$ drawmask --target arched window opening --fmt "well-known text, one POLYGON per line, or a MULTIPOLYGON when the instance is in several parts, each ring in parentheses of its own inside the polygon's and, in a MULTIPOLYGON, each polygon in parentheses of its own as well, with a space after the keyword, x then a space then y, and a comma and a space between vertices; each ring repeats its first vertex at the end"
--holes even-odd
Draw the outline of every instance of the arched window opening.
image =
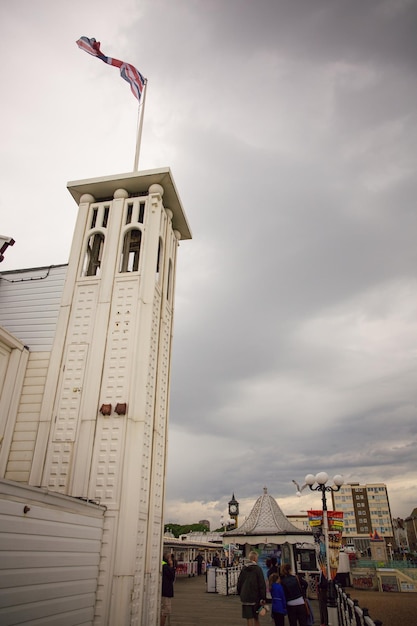
POLYGON ((98 210, 96 207, 95 207, 92 212, 91 222, 90 225, 90 229, 95 228, 97 220, 98 210))
POLYGON ((156 270, 156 282, 159 282, 160 278, 161 266, 162 261, 163 247, 162 240, 160 237, 159 241, 158 252, 156 270))
POLYGON ((168 271, 167 288, 167 299, 169 303, 171 301, 172 289, 172 262, 170 258, 169 263, 168 271))
POLYGON ((103 228, 107 228, 110 207, 109 206, 105 206, 103 215, 102 226, 103 228))
POLYGON ((83 276, 95 276, 99 275, 103 252, 105 238, 102 233, 95 233, 90 236, 88 241, 84 263, 83 272, 83 276))
POLYGON ((126 215, 126 219, 125 224, 129 224, 132 222, 133 204, 134 203, 128 203, 127 206, 126 215))
POLYGON ((144 219, 145 203, 143 202, 142 201, 139 205, 139 210, 138 221, 139 223, 143 223, 144 219))
POLYGON ((120 273, 133 272, 138 271, 139 267, 140 250, 142 233, 137 229, 133 229, 126 232, 124 238, 121 260, 120 269, 120 273))

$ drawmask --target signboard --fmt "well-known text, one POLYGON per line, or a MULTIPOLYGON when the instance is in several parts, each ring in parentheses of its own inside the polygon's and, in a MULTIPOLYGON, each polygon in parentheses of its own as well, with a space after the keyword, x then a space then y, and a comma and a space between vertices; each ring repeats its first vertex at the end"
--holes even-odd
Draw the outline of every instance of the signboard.
MULTIPOLYGON (((340 549, 342 544, 343 520, 343 512, 333 511, 327 511, 328 531, 329 557, 330 575, 333 580, 338 570, 340 549)), ((319 510, 308 511, 309 523, 312 530, 316 546, 317 560, 322 571, 325 575, 327 571, 326 544, 326 538, 324 533, 323 518, 323 511, 319 510)))

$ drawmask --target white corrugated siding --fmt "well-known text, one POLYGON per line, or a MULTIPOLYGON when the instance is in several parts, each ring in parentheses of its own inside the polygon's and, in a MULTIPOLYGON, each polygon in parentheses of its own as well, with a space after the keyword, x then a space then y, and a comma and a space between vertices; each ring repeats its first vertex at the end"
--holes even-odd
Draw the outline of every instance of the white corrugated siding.
POLYGON ((63 626, 89 625, 93 623, 104 516, 104 508, 43 490, 14 484, 7 481, 0 481, 0 625, 7 626, 22 624, 29 625, 56 625, 63 626), (31 508, 24 513, 24 506, 31 508))
POLYGON ((35 352, 30 353, 20 400, 5 476, 6 479, 21 482, 28 483, 32 465, 35 442, 38 429, 42 401, 50 353, 35 352))
POLYGON ((32 351, 50 351, 53 343, 59 310, 67 269, 67 265, 54 266, 4 272, 0 274, 0 326, 4 327, 32 351))

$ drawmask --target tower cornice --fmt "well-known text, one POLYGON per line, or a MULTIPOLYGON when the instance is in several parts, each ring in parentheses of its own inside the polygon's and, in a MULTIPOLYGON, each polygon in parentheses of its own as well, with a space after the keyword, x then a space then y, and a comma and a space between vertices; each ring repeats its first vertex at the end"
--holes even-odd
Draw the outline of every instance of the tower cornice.
POLYGON ((90 194, 98 202, 104 199, 113 198, 116 191, 124 188, 130 196, 147 195, 151 185, 161 185, 164 190, 164 206, 173 212, 173 228, 181 233, 181 240, 191 239, 192 235, 170 168, 166 167, 156 169, 88 179, 68 182, 66 186, 78 205, 83 195, 90 194))

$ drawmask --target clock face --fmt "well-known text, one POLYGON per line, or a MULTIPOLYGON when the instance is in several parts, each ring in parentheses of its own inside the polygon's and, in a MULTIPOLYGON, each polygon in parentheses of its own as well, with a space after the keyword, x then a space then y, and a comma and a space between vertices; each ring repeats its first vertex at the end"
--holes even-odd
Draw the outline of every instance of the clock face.
POLYGON ((237 506, 233 504, 231 504, 230 507, 230 513, 235 514, 237 511, 237 506))

